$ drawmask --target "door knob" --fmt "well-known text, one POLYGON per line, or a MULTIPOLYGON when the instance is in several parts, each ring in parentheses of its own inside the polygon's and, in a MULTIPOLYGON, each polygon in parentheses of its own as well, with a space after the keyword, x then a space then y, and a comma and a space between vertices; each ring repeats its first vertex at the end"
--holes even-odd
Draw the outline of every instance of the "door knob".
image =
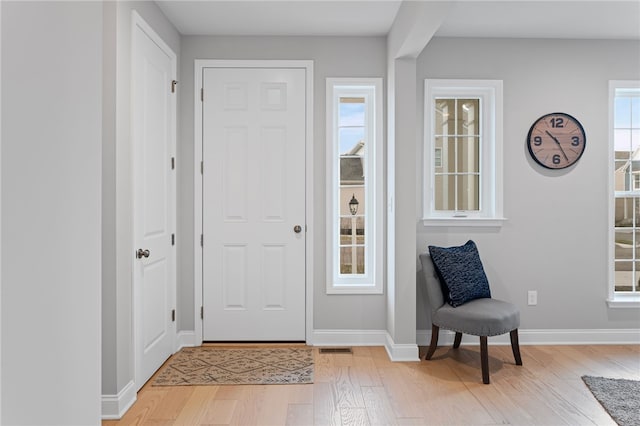
POLYGON ((296 233, 300 233, 302 231, 302 227, 300 225, 296 225, 295 227, 294 225, 294 232, 296 233))
POLYGON ((148 258, 150 254, 150 252, 148 249, 142 250, 144 249, 138 249, 136 255, 138 259, 141 259, 143 257, 148 258))

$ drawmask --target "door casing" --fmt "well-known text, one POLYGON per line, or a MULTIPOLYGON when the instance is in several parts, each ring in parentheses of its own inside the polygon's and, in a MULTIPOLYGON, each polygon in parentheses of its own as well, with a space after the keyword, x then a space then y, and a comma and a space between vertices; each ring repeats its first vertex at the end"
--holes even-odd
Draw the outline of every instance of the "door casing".
POLYGON ((201 170, 203 149, 202 142, 202 104, 201 99, 203 68, 297 68, 304 69, 306 73, 306 116, 305 167, 305 194, 306 226, 307 230, 305 246, 306 256, 305 264, 306 308, 306 344, 313 345, 313 255, 314 233, 313 208, 313 76, 313 61, 309 60, 195 60, 194 67, 194 241, 194 311, 195 345, 201 345, 203 341, 203 324, 201 316, 201 309, 203 302, 203 279, 202 266, 203 252, 201 244, 201 236, 203 232, 202 191, 203 187, 201 170))

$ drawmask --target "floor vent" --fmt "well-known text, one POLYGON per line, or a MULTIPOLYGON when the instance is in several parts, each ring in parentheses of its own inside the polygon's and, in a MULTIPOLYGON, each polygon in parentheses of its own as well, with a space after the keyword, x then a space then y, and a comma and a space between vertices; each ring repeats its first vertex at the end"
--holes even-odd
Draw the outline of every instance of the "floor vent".
POLYGON ((327 347, 323 348, 320 348, 320 353, 325 354, 325 353, 346 354, 351 354, 353 353, 352 348, 348 347, 336 347, 334 348, 327 347))

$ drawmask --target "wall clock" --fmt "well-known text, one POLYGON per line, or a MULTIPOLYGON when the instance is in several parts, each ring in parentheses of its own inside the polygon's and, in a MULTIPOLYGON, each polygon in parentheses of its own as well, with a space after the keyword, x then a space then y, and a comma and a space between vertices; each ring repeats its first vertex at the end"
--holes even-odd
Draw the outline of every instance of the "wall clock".
POLYGON ((544 115, 535 121, 529 131, 527 138, 528 149, 533 159, 542 166, 549 169, 563 169, 576 163, 584 152, 586 144, 586 137, 584 129, 578 120, 569 114, 556 112, 544 115))

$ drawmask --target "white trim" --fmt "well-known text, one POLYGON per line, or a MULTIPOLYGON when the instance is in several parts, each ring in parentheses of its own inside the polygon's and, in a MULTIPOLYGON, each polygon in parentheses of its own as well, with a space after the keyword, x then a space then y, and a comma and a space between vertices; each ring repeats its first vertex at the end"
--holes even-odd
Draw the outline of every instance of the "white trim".
POLYGON ((137 393, 135 389, 135 383, 130 380, 118 394, 114 395, 102 395, 102 411, 101 418, 104 420, 119 420, 135 402, 137 398, 137 393))
POLYGON ((438 227, 442 226, 453 227, 463 227, 467 226, 480 227, 501 227, 508 219, 503 217, 489 218, 472 217, 472 218, 461 217, 439 218, 435 217, 433 218, 423 219, 423 225, 426 227, 438 227))
POLYGON ((617 292, 613 298, 608 298, 606 301, 608 308, 640 308, 640 297, 636 294, 625 294, 621 292, 617 292))
MULTIPOLYGON (((1 312, 2 300, 1 294, 2 292, 2 279, 1 281, 2 273, 1 261, 2 257, 2 249, 1 251, 2 244, 0 244, 0 319, 2 318, 1 312)), ((1 106, 2 102, 0 102, 0 165, 1 163, 2 139, 1 134, 2 136, 2 113, 1 106)), ((2 361, 2 343, 1 332, 0 334, 0 384, 2 383, 2 370, 1 368, 2 364, 1 359, 2 361)), ((2 66, 1 53, 0 56, 0 101, 2 98, 2 78, 1 74, 2 66)), ((2 46, 1 38, 2 30, 1 32, 2 12, 2 3, 0 0, 0 46, 2 46)), ((0 424, 2 417, 2 391, 1 393, 2 386, 0 385, 0 424)), ((2 223, 2 219, 1 211, 2 213, 1 200, 1 190, 0 192, 0 224, 2 223)), ((1 319, 0 322, 0 330, 2 330, 2 324, 1 319)), ((1 225, 0 228, 0 242, 2 233, 1 230, 1 225)), ((2 187, 0 178, 0 188, 2 187)), ((0 167, 0 176, 2 175, 0 167)), ((101 376, 100 378, 100 384, 101 382, 101 376)))
POLYGON ((313 346, 385 346, 387 339, 387 330, 313 330, 314 342, 313 346))
POLYGON ((306 324, 306 344, 313 344, 313 303, 314 281, 313 253, 315 228, 313 219, 314 205, 313 196, 314 192, 313 117, 313 87, 314 81, 312 60, 227 60, 195 59, 194 64, 194 291, 194 309, 195 345, 201 345, 203 340, 203 322, 200 316, 200 308, 203 303, 202 248, 200 244, 200 236, 202 232, 202 176, 200 172, 200 164, 202 160, 202 103, 200 99, 200 91, 202 87, 203 68, 234 68, 238 67, 251 68, 295 68, 304 69, 306 73, 306 144, 305 148, 306 156, 306 198, 305 202, 306 226, 306 312, 305 316, 306 324))
MULTIPOLYGON (((599 345, 622 344, 640 344, 640 329, 518 329, 518 335, 520 345, 599 345)), ((441 330, 437 346, 445 346, 453 344, 455 333, 448 330, 441 330)), ((431 337, 431 330, 417 330, 417 341, 419 346, 429 346, 431 337)), ((490 344, 499 345, 510 345, 510 338, 508 333, 502 335, 489 337, 490 344)), ((478 336, 463 335, 462 344, 469 345, 480 345, 478 336)))
POLYGON ((500 227, 505 220, 503 215, 503 80, 468 80, 424 79, 424 88, 423 187, 423 225, 428 226, 487 226, 500 227), (458 212, 446 211, 438 212, 433 208, 435 192, 433 178, 434 167, 432 130, 434 126, 432 110, 432 101, 436 96, 470 97, 481 99, 481 131, 482 143, 480 159, 481 190, 479 211, 458 212))
POLYGON ((177 337, 177 347, 176 352, 185 347, 193 347, 198 346, 202 343, 197 341, 197 340, 195 331, 179 331, 177 337))
POLYGON ((197 345, 202 344, 203 338, 203 320, 201 316, 201 311, 203 303, 203 299, 202 295, 203 287, 202 283, 203 279, 202 269, 203 265, 202 259, 203 253, 201 243, 201 237, 203 230, 202 220, 203 190, 201 167, 201 163, 203 160, 202 149, 202 111, 201 90, 203 86, 203 69, 207 61, 194 60, 194 86, 193 90, 194 96, 194 183, 194 265, 194 324, 195 340, 197 345))
POLYGON ((417 344, 395 344, 391 336, 387 333, 386 340, 385 348, 389 357, 391 361, 398 362, 409 362, 420 361, 419 353, 419 349, 417 344))
POLYGON ((607 289, 608 293, 607 304, 609 308, 636 308, 640 307, 640 293, 625 294, 622 292, 615 292, 615 272, 614 259, 615 255, 614 251, 615 245, 615 213, 614 150, 614 112, 613 108, 615 99, 615 93, 617 88, 640 88, 640 80, 609 80, 608 108, 608 163, 607 190, 609 202, 608 209, 608 243, 607 247, 608 277, 607 289))
POLYGON ((326 286, 326 294, 383 294, 384 262, 383 256, 384 244, 384 206, 383 185, 384 165, 383 86, 383 78, 327 78, 325 83, 326 93, 326 172, 327 176, 326 201, 326 216, 328 223, 326 227, 326 271, 327 275, 326 286), (340 194, 339 164, 340 160, 337 117, 339 106, 339 96, 361 96, 367 99, 365 135, 374 145, 365 147, 365 168, 368 180, 365 190, 365 210, 367 217, 365 224, 365 232, 367 248, 365 262, 367 269, 363 275, 347 276, 339 275, 339 253, 336 249, 339 233, 339 223, 335 218, 340 209, 338 205, 340 194))
POLYGON ((391 361, 397 362, 412 361, 419 361, 418 352, 418 346, 415 344, 395 344, 389 333, 385 330, 314 330, 314 346, 384 346, 391 361))
MULTIPOLYGON (((175 53, 143 18, 136 10, 131 10, 131 47, 130 100, 131 106, 130 115, 131 121, 129 130, 131 144, 135 144, 133 114, 134 88, 133 83, 135 76, 135 56, 139 48, 136 42, 136 28, 138 28, 170 58, 172 79, 177 79, 177 57, 175 53)), ((133 357, 134 361, 133 366, 134 379, 138 379, 139 357, 137 349, 137 343, 141 337, 139 336, 136 321, 136 310, 138 303, 138 291, 132 291, 132 305, 131 309, 132 317, 133 357)), ((177 96, 170 96, 170 132, 171 156, 176 157, 177 137, 177 96)), ((177 254, 176 245, 171 248, 174 263, 173 272, 173 277, 171 285, 172 295, 171 305, 175 308, 177 299, 177 254)), ((175 231, 177 227, 177 174, 173 173, 171 185, 172 189, 173 214, 170 225, 175 231)), ((136 232, 136 198, 132 194, 133 234, 131 253, 135 252, 136 246, 135 236, 136 232)), ((171 328, 171 352, 175 353, 177 338, 177 328, 175 322, 171 328)), ((135 169, 135 146, 130 163, 133 180, 132 184, 134 189, 136 176, 135 169)), ((136 284, 135 271, 135 258, 131 256, 132 267, 131 277, 132 283, 136 284)), ((140 383, 140 389, 144 383, 140 383)))
MULTIPOLYGON (((417 330, 416 335, 417 344, 395 344, 386 330, 338 330, 313 330, 314 342, 313 346, 323 347, 330 346, 384 346, 391 361, 397 362, 418 361, 418 346, 429 346, 431 337, 431 330, 417 330)), ((518 329, 519 343, 523 345, 587 345, 640 344, 640 329, 518 329)), ((448 330, 440 330, 438 346, 449 346, 453 344, 455 333, 448 330)), ((488 337, 491 345, 510 345, 510 338, 508 333, 503 335, 488 337)), ((470 335, 463 335, 462 345, 479 345, 479 337, 470 335)))
POLYGON ((611 301, 615 300, 615 272, 614 268, 615 246, 615 193, 614 188, 615 184, 614 177, 614 152, 613 148, 614 138, 613 131, 614 115, 612 106, 614 102, 616 81, 609 81, 608 103, 607 107, 608 111, 608 152, 607 175, 608 214, 608 229, 607 260, 608 269, 607 278, 608 278, 607 287, 608 296, 607 301, 611 301))

